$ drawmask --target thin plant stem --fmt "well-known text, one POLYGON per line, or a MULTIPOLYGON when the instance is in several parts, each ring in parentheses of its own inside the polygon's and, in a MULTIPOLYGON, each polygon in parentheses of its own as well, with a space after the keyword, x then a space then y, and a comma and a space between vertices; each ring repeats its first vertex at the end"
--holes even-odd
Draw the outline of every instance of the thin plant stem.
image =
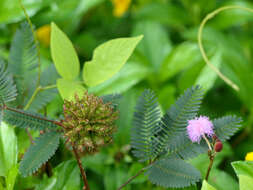
POLYGON ((82 164, 77 150, 74 144, 72 142, 72 148, 76 159, 79 167, 80 171, 84 184, 83 190, 90 190, 87 179, 85 171, 83 167, 82 168, 82 164))
POLYGON ((210 162, 209 163, 208 169, 206 175, 205 180, 208 181, 208 178, 213 165, 214 160, 215 156, 215 152, 214 154, 210 154, 209 157, 210 162))
POLYGON ((27 20, 33 35, 36 48, 37 52, 38 62, 38 78, 36 86, 39 87, 40 83, 41 73, 41 69, 40 54, 40 50, 39 45, 35 31, 34 31, 32 23, 26 10, 22 2, 22 0, 19 0, 20 7, 21 7, 27 20))
POLYGON ((31 105, 35 98, 38 94, 40 92, 44 90, 53 89, 51 88, 56 88, 56 85, 50 85, 48 86, 43 87, 39 86, 37 87, 29 100, 24 108, 24 110, 27 110, 31 105))
POLYGON ((117 190, 121 190, 123 188, 127 185, 133 180, 145 171, 145 168, 141 168, 143 169, 139 170, 139 172, 135 175, 129 178, 125 183, 120 186, 117 190))
POLYGON ((28 102, 24 108, 24 110, 27 110, 30 106, 37 95, 41 89, 41 88, 39 85, 35 90, 28 102))
POLYGON ((198 33, 198 43, 200 50, 202 56, 206 64, 215 72, 216 72, 219 77, 230 86, 237 91, 239 91, 239 87, 229 79, 220 72, 215 66, 211 64, 207 56, 203 47, 202 40, 202 35, 203 29, 208 20, 212 19, 213 17, 221 12, 226 11, 224 10, 236 9, 240 9, 249 12, 253 13, 253 9, 248 8, 240 6, 234 5, 230 6, 225 6, 217 9, 207 15, 202 21, 199 28, 198 33))
POLYGON ((20 110, 18 110, 14 108, 8 107, 5 105, 3 108, 10 111, 18 113, 29 116, 30 117, 36 118, 37 119, 46 121, 62 127, 64 126, 61 124, 62 123, 54 120, 52 120, 38 116, 33 115, 22 111, 20 110))
POLYGON ((206 142, 208 146, 210 151, 212 151, 212 148, 210 143, 204 133, 202 136, 206 142))

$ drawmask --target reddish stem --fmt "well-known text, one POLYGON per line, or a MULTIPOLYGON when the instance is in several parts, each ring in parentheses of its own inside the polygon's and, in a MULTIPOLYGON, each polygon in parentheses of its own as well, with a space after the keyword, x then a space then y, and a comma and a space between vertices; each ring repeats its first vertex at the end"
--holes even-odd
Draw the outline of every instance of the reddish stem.
POLYGON ((77 150, 74 144, 72 142, 72 145, 73 151, 79 167, 80 171, 84 184, 83 190, 90 190, 87 179, 85 171, 83 167, 82 168, 82 164, 77 150))

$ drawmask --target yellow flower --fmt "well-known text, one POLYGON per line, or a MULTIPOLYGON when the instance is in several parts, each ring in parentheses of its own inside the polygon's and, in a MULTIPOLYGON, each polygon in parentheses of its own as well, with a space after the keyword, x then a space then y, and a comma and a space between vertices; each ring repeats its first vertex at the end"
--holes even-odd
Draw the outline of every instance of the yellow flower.
POLYGON ((249 154, 248 152, 245 158, 246 161, 253 161, 253 152, 249 152, 249 154))
POLYGON ((113 15, 116 17, 121 17, 128 9, 130 5, 131 1, 132 0, 112 0, 112 2, 114 6, 113 15))
POLYGON ((37 29, 36 34, 38 41, 45 46, 48 47, 50 43, 50 33, 51 29, 50 25, 44 25, 37 29))

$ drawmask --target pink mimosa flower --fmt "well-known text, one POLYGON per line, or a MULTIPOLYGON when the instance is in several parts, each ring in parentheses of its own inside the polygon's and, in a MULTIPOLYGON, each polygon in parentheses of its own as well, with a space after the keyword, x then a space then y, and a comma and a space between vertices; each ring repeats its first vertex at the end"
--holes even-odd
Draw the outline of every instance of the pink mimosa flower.
POLYGON ((211 137, 214 133, 213 129, 213 125, 211 121, 210 121, 208 117, 204 116, 199 116, 201 117, 196 117, 196 118, 192 120, 188 120, 187 132, 189 137, 192 142, 196 142, 200 143, 201 138, 206 134, 207 136, 211 137))

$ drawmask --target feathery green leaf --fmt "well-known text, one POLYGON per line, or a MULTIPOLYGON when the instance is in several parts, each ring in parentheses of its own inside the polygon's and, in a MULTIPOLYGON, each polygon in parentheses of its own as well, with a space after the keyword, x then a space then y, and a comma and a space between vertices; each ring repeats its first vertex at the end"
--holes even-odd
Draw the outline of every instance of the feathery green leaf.
POLYGON ((28 128, 36 130, 55 130, 59 129, 57 125, 53 124, 52 122, 46 121, 48 119, 43 116, 39 114, 28 111, 18 110, 20 109, 14 109, 17 111, 4 110, 3 119, 5 122, 18 127, 23 128, 28 128))
MULTIPOLYGON (((33 101, 28 109, 28 110, 33 111, 37 111, 41 109, 45 106, 56 97, 57 93, 57 89, 55 88, 50 88, 52 89, 41 90, 37 95, 33 101)), ((56 84, 56 80, 59 76, 53 64, 51 64, 51 65, 44 69, 42 73, 41 72, 40 85, 43 87, 56 84)), ((29 86, 29 89, 36 89, 37 81, 35 80, 31 82, 29 86)), ((30 92, 25 100, 26 104, 30 99, 30 98, 34 92, 35 91, 30 91, 30 92)))
POLYGON ((166 153, 168 152, 172 154, 175 153, 182 158, 188 158, 195 155, 203 152, 203 148, 196 146, 190 142, 187 136, 186 128, 188 120, 192 119, 196 116, 199 109, 203 97, 203 93, 202 89, 198 86, 187 89, 179 98, 173 106, 168 110, 166 114, 162 117, 160 125, 156 126, 159 127, 158 133, 155 135, 159 146, 156 146, 160 149, 161 153, 166 153))
POLYGON ((153 183, 167 188, 169 187, 174 188, 180 188, 189 186, 193 185, 201 179, 201 175, 199 171, 194 168, 194 167, 180 159, 174 159, 166 158, 157 161, 148 168, 145 174, 148 175, 149 180, 153 183))
POLYGON ((42 135, 36 139, 34 144, 30 146, 28 150, 25 154, 20 164, 20 169, 19 167, 20 172, 23 176, 27 176, 33 173, 38 170, 41 166, 43 164, 49 160, 54 154, 57 149, 59 144, 60 134, 55 132, 49 132, 42 135))
POLYGON ((8 66, 10 71, 14 76, 14 79, 17 86, 18 94, 17 101, 21 104, 23 100, 24 93, 26 93, 28 89, 29 90, 28 86, 31 81, 31 78, 37 77, 33 75, 32 75, 34 71, 38 64, 38 57, 36 49, 36 45, 34 42, 34 38, 32 32, 28 23, 24 22, 16 32, 13 40, 11 44, 10 54, 9 58, 9 62, 8 66))
POLYGON ((16 99, 17 93, 16 86, 15 86, 11 75, 7 72, 5 68, 5 64, 3 60, 0 60, 0 103, 6 103, 12 101, 16 99))
POLYGON ((241 126, 242 119, 240 117, 234 116, 225 116, 214 120, 213 122, 215 133, 220 140, 223 141, 228 140, 241 126))
POLYGON ((152 141, 155 128, 156 125, 160 122, 161 112, 154 93, 153 92, 149 90, 145 90, 142 95, 139 99, 136 106, 136 110, 134 114, 133 125, 131 136, 131 145, 133 149, 133 154, 142 161, 144 161, 148 160, 152 158, 157 154, 154 149, 152 141))

